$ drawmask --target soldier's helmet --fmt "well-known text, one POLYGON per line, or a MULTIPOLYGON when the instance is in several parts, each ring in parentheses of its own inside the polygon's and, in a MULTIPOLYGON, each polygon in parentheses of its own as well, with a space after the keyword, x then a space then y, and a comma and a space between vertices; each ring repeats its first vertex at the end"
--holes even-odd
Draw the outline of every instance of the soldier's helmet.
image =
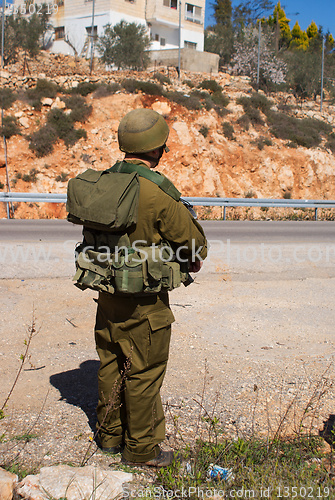
POLYGON ((149 109, 135 109, 126 114, 120 122, 118 130, 118 140, 120 150, 127 153, 146 153, 165 146, 169 133, 169 128, 165 120, 160 114, 153 110, 149 109))

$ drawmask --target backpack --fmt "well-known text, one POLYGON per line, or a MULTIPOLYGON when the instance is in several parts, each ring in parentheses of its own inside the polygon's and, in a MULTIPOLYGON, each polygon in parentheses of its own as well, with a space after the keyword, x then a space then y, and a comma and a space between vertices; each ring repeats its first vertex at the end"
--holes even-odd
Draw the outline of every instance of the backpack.
POLYGON ((83 290, 88 288, 113 294, 156 294, 163 290, 169 291, 183 284, 188 285, 192 280, 188 272, 188 263, 180 263, 174 258, 170 259, 173 252, 170 244, 165 241, 159 246, 133 248, 130 242, 128 233, 136 226, 140 185, 139 176, 145 177, 154 182, 164 191, 178 201, 181 194, 167 178, 140 165, 122 162, 118 162, 112 167, 104 171, 87 170, 68 182, 67 201, 68 221, 83 226, 83 240, 75 249, 76 274, 73 279, 77 287, 83 290))

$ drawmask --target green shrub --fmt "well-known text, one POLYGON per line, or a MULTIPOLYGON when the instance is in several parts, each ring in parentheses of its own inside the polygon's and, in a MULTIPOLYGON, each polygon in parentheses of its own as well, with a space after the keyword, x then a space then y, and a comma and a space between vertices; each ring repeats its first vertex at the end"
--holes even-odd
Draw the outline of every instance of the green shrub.
POLYGON ((54 179, 58 182, 66 182, 68 180, 69 174, 64 172, 63 171, 60 175, 56 176, 56 179, 54 179))
POLYGON ((53 149, 53 145, 57 142, 57 135, 55 130, 50 125, 46 125, 34 133, 30 137, 30 141, 29 148, 34 151, 37 157, 42 157, 52 153, 53 149))
POLYGON ((76 129, 72 128, 74 129, 64 138, 64 142, 67 147, 68 147, 72 146, 82 138, 86 139, 87 138, 87 134, 85 130, 83 129, 76 129))
POLYGON ((244 197, 247 198, 256 198, 256 194, 251 190, 248 190, 248 191, 244 193, 244 197))
POLYGON ((199 130, 199 131, 203 136, 205 138, 207 137, 209 130, 208 126, 202 125, 199 130))
POLYGON ((202 108, 202 105, 200 99, 195 95, 187 95, 181 92, 175 91, 170 91, 172 92, 167 92, 165 95, 168 99, 191 110, 198 110, 202 108))
POLYGON ((65 103, 67 108, 72 110, 69 116, 69 118, 74 122, 78 121, 83 123, 92 112, 92 105, 88 106, 83 96, 76 94, 78 95, 73 95, 65 99, 65 103))
POLYGON ((2 109, 6 109, 10 108, 13 103, 17 98, 17 97, 12 90, 8 88, 3 87, 1 88, 0 89, 0 106, 2 109))
POLYGON ((328 137, 327 143, 325 145, 326 148, 331 150, 333 154, 334 152, 335 154, 335 133, 331 133, 328 137))
POLYGON ((228 97, 220 91, 215 91, 211 96, 211 98, 215 104, 220 106, 222 107, 226 107, 229 103, 230 101, 228 97))
POLYGON ((203 80, 198 86, 198 88, 200 88, 212 91, 213 92, 221 92, 222 90, 221 86, 214 80, 203 80))
POLYGON ((265 137, 260 137, 260 138, 254 141, 251 142, 256 145, 258 145, 257 146, 259 150, 263 150, 264 148, 264 146, 270 146, 272 145, 272 141, 269 139, 265 137))
POLYGON ((102 98, 114 94, 121 89, 121 86, 117 83, 113 83, 109 84, 102 84, 95 90, 93 94, 93 98, 102 98))
POLYGON ((22 180, 25 182, 35 183, 37 180, 37 178, 38 170, 37 170, 34 168, 30 170, 29 174, 23 174, 22 176, 22 180))
POLYGON ((243 114, 240 118, 237 119, 237 123, 241 126, 242 129, 246 131, 249 130, 250 124, 250 119, 248 115, 247 114, 243 114))
POLYGON ((0 128, 0 135, 5 137, 7 139, 15 135, 19 135, 20 131, 18 123, 17 118, 13 116, 7 116, 3 118, 3 123, 1 127, 0 128))
POLYGON ((265 95, 256 92, 251 95, 250 100, 252 104, 253 107, 260 110, 265 114, 267 114, 273 104, 271 101, 269 101, 265 95))
POLYGON ((195 86, 195 84, 190 80, 184 80, 182 83, 186 85, 190 88, 194 88, 195 86))
POLYGON ((320 144, 322 139, 321 135, 330 133, 332 131, 332 127, 328 124, 319 120, 310 118, 300 119, 277 112, 268 114, 268 119, 270 126, 271 133, 278 138, 283 139, 307 148, 316 147, 320 144))
POLYGON ((161 85, 166 84, 171 84, 171 82, 170 78, 162 74, 162 73, 157 72, 153 74, 153 79, 157 80, 161 85))
POLYGON ((65 139, 72 131, 74 129, 73 120, 70 115, 65 114, 63 110, 59 109, 52 109, 47 116, 47 122, 55 131, 57 135, 60 139, 65 139))
POLYGON ((24 95, 28 102, 33 107, 38 110, 41 109, 41 99, 45 97, 54 98, 59 90, 58 85, 48 80, 42 79, 37 81, 36 86, 27 90, 24 95))
POLYGON ((3 190, 5 186, 0 180, 0 190, 3 190))
POLYGON ((291 191, 289 190, 285 190, 283 194, 283 198, 286 199, 291 199, 292 195, 291 191))
POLYGON ((99 85, 98 83, 84 82, 80 82, 78 86, 72 89, 71 88, 71 93, 74 94, 80 94, 80 95, 85 97, 89 94, 94 92, 98 87, 99 85))
POLYGON ((127 79, 122 81, 122 85, 128 93, 133 93, 139 90, 146 94, 151 95, 162 95, 163 93, 163 87, 152 82, 148 82, 140 81, 132 79, 127 79))
POLYGON ((228 122, 223 122, 222 125, 222 130, 225 137, 230 140, 235 140, 234 133, 234 127, 228 122))

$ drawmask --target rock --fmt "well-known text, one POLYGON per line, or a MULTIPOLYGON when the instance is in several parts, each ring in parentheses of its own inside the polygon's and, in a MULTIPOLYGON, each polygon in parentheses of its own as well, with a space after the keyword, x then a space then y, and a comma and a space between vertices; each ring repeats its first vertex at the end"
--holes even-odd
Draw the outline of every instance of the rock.
POLYGON ((54 101, 50 98, 44 97, 46 98, 41 99, 41 102, 43 106, 52 106, 53 102, 54 101))
POLYGON ((186 145, 191 145, 192 141, 192 138, 189 131, 187 123, 183 121, 178 121, 173 124, 172 128, 176 131, 181 144, 186 145))
POLYGON ((2 78, 6 79, 10 78, 11 74, 9 72, 2 70, 0 72, 0 78, 2 78))
POLYGON ((29 128, 29 121, 27 117, 22 116, 19 120, 20 125, 24 127, 25 128, 29 128))
POLYGON ((16 475, 9 472, 1 468, 0 469, 0 500, 12 500, 13 496, 14 486, 16 485, 18 478, 16 475))
POLYGON ((91 133, 94 134, 98 134, 99 130, 98 128, 95 128, 91 130, 91 133))
POLYGON ((52 105, 51 104, 51 109, 65 109, 66 107, 65 103, 62 101, 61 101, 59 97, 56 97, 56 98, 52 105))
POLYGON ((17 118, 21 118, 23 116, 23 112, 21 111, 17 112, 13 115, 17 118))
POLYGON ((25 499, 34 500, 48 500, 51 498, 66 498, 68 500, 83 500, 94 497, 100 500, 110 500, 122 495, 123 491, 122 484, 132 480, 132 474, 118 471, 108 470, 104 470, 94 466, 78 467, 72 467, 65 465, 56 465, 58 466, 43 467, 38 475, 29 475, 20 482, 16 491, 25 499))
POLYGON ((171 109, 170 105, 166 102, 156 101, 151 106, 153 110, 166 117, 167 116, 171 113, 171 109))
POLYGON ((78 81, 74 81, 71 83, 71 87, 73 88, 77 88, 79 84, 79 82, 78 81))

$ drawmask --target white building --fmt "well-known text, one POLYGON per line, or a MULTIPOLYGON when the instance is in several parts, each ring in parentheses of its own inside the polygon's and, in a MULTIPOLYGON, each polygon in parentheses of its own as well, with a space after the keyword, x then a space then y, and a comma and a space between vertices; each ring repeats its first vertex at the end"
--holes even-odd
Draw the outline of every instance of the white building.
MULTIPOLYGON (((181 22, 181 48, 190 48, 202 52, 204 48, 204 34, 205 0, 94 0, 94 35, 101 36, 104 32, 104 27, 108 24, 114 25, 122 21, 140 23, 147 27, 152 43, 151 50, 175 49, 179 47, 179 15, 181 22)), ((50 50, 54 52, 74 55, 75 51, 79 55, 88 56, 92 26, 92 16, 93 0, 56 0, 55 4, 51 4, 50 11, 54 12, 50 18, 55 30, 50 50)), ((14 5, 22 4, 22 0, 15 0, 14 5)), ((31 4, 32 0, 26 0, 26 4, 31 4)), ((33 12, 33 6, 29 10, 33 12)))

